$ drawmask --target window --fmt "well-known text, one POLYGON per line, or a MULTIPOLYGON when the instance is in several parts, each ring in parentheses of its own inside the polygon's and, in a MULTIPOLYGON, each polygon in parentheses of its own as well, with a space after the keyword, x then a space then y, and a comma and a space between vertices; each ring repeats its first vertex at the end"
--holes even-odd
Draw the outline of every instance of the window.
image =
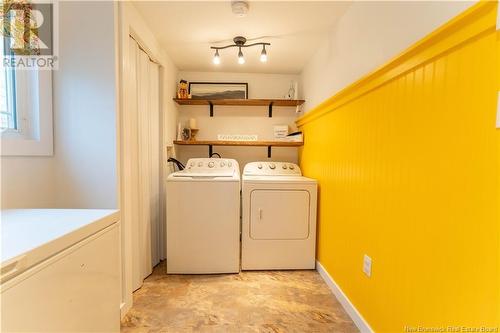
POLYGON ((0 66, 0 122, 1 148, 0 152, 2 156, 45 156, 53 154, 52 112, 52 72, 48 70, 21 70, 0 66))
MULTIPOLYGON (((4 67, 0 67, 0 130, 17 130, 16 100, 15 77, 15 70, 4 67)), ((3 43, 0 43, 0 54, 4 55, 4 47, 3 43)))

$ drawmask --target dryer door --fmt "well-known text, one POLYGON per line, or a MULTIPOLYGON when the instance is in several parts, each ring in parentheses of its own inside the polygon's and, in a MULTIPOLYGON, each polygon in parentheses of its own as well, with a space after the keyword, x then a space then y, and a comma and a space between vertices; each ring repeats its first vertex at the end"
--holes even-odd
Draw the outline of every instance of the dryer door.
POLYGON ((250 219, 250 238, 258 240, 290 240, 307 239, 309 235, 309 219, 310 195, 308 191, 302 190, 255 190, 251 192, 250 219))

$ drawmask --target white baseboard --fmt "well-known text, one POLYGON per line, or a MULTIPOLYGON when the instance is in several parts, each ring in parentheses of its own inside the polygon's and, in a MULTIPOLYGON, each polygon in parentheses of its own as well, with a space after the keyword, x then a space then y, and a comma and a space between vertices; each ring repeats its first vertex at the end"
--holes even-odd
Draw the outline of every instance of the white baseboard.
POLYGON ((120 305, 120 316, 122 320, 124 317, 130 309, 131 308, 131 304, 128 304, 124 302, 123 301, 120 305))
POLYGON ((316 261, 316 269, 320 275, 336 297, 347 313, 351 318, 360 331, 364 333, 372 333, 374 332, 368 323, 359 312, 344 293, 342 290, 321 264, 319 261, 316 261))

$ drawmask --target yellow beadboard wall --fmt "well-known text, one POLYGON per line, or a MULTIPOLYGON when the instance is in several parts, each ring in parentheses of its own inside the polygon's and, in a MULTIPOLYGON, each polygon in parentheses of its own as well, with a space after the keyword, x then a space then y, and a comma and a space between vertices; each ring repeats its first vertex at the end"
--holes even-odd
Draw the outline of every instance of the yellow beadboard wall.
POLYGON ((348 87, 299 119, 297 123, 304 132, 305 144, 301 151, 301 167, 305 175, 319 180, 319 228, 317 258, 376 332, 401 332, 407 326, 437 327, 458 326, 475 327, 499 325, 500 277, 499 273, 500 133, 495 128, 496 108, 500 70, 499 34, 495 31, 496 2, 481 2, 448 23, 381 68, 348 87), (372 275, 369 279, 361 272, 364 253, 372 258, 372 275))

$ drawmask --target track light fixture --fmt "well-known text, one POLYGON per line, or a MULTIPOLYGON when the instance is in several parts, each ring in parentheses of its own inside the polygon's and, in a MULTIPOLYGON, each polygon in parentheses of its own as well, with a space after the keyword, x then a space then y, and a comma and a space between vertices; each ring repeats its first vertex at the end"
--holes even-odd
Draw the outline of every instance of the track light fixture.
POLYGON ((266 53, 265 45, 263 45, 263 48, 261 52, 260 59, 261 62, 267 62, 267 51, 266 53))
POLYGON ((245 62, 245 60, 240 46, 238 54, 238 63, 240 64, 244 64, 245 62))
POLYGON ((217 65, 220 64, 220 56, 218 51, 224 49, 234 47, 238 47, 238 64, 245 64, 245 59, 242 50, 242 48, 250 47, 260 45, 263 47, 261 52, 260 59, 261 62, 267 62, 267 55, 266 46, 270 46, 272 44, 265 42, 259 42, 246 45, 247 39, 241 36, 238 36, 233 39, 234 44, 228 45, 222 47, 218 47, 212 46, 211 49, 215 50, 214 58, 213 59, 213 63, 217 65))
POLYGON ((220 56, 218 52, 218 50, 216 50, 213 60, 213 63, 216 65, 220 64, 220 56))

